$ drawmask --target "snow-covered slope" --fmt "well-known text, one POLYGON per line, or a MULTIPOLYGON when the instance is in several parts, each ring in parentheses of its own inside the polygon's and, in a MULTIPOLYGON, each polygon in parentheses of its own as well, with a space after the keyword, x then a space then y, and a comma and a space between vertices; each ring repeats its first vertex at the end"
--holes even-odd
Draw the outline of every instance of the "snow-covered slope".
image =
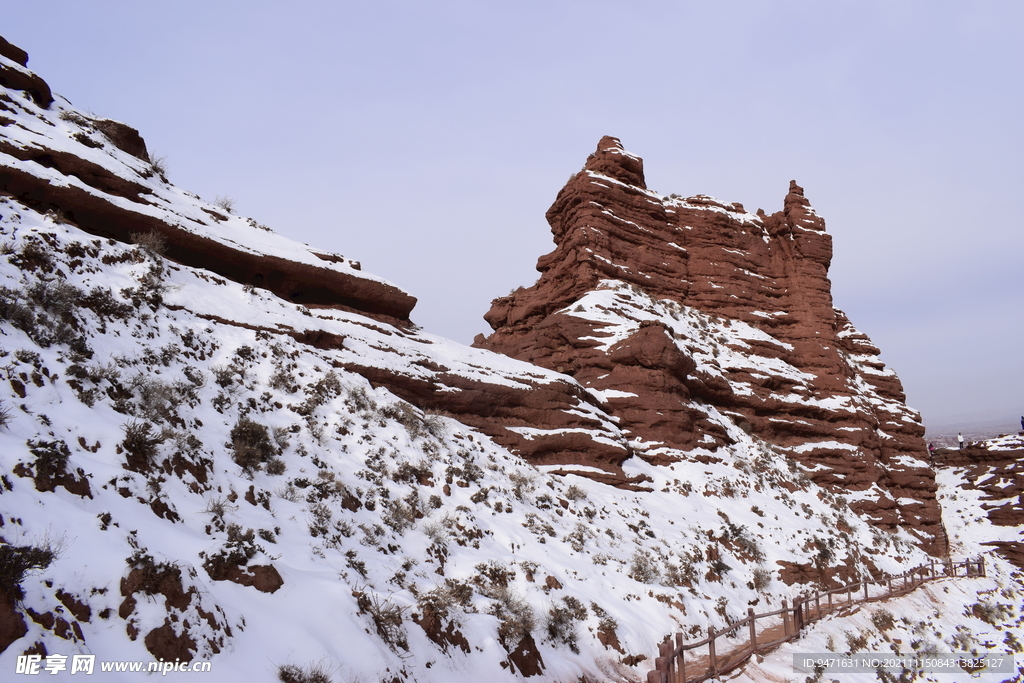
MULTIPOLYGON (((56 98, 48 107, 10 84, 0 91, 0 503, 0 672, 14 672, 21 656, 94 654, 101 680, 130 680, 139 674, 100 672, 102 662, 207 661, 220 681, 267 680, 322 666, 334 681, 613 680, 642 680, 660 639, 677 629, 692 634, 798 595, 802 582, 832 581, 864 571, 898 573, 927 559, 911 533, 882 531, 851 510, 848 499, 814 483, 801 466, 712 406, 703 409, 716 437, 690 448, 687 459, 632 457, 649 446, 628 437, 603 406, 619 396, 589 390, 565 374, 430 335, 362 296, 373 291, 400 302, 392 285, 230 215, 203 228, 203 215, 217 209, 145 172, 142 162, 93 131, 96 121, 56 98), (253 265, 273 261, 297 283, 307 266, 344 275, 331 301, 310 302, 298 289, 244 279, 229 264, 205 269, 182 234, 193 232, 253 265), (76 158, 149 188, 132 207, 74 175, 19 156, 24 149, 61 151, 68 165, 76 158), (557 455, 573 449, 619 457, 625 489, 568 471, 557 455), (102 222, 85 205, 159 218, 136 235, 100 236, 102 222)), ((673 309, 682 326, 699 314, 673 309)), ((3 68, 21 73, 25 66, 4 57, 3 68)))

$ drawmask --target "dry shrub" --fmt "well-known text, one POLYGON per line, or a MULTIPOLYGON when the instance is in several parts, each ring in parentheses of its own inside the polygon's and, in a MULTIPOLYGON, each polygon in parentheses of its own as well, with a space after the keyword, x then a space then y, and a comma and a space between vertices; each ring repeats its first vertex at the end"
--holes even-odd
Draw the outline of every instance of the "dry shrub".
POLYGON ((378 636, 394 650, 398 648, 408 651, 409 648, 405 631, 403 625, 403 615, 407 608, 392 603, 390 597, 382 602, 376 595, 369 596, 361 591, 353 591, 353 596, 356 597, 359 608, 359 614, 369 614, 374 623, 378 636))
POLYGON ((122 448, 128 453, 145 463, 151 463, 157 454, 157 447, 165 440, 165 436, 161 434, 153 434, 153 425, 145 421, 133 421, 120 426, 125 433, 125 437, 121 444, 122 448))
POLYGON ((511 652, 515 650, 523 639, 531 633, 535 627, 535 617, 533 607, 522 597, 511 588, 503 587, 496 591, 495 596, 496 600, 488 611, 499 619, 498 637, 507 651, 511 652))
POLYGON ((306 667, 302 667, 292 664, 285 664, 278 667, 278 680, 284 683, 332 683, 331 677, 325 666, 321 664, 310 665, 306 667))
POLYGON ((26 576, 33 572, 42 570, 49 566, 58 555, 57 550, 48 542, 38 547, 29 545, 24 546, 0 545, 0 594, 4 594, 15 601, 19 601, 24 598, 24 592, 21 585, 26 576))
POLYGON ((548 635, 553 642, 560 642, 566 645, 574 653, 579 654, 579 648, 577 642, 578 634, 575 622, 585 620, 588 614, 585 606, 577 598, 570 596, 565 596, 561 606, 556 605, 550 609, 545 625, 548 635))
POLYGON ((271 440, 270 433, 266 426, 244 417, 240 417, 230 432, 233 455, 233 459, 245 472, 250 473, 258 471, 264 463, 269 462, 276 454, 275 448, 271 440))

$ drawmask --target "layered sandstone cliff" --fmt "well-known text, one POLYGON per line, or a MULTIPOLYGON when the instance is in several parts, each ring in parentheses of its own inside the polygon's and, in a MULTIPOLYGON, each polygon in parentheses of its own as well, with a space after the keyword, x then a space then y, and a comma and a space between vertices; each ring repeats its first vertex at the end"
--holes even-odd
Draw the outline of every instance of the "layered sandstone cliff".
POLYGON ((814 482, 851 495, 853 508, 883 528, 912 527, 933 551, 943 548, 933 473, 929 470, 919 415, 907 408, 899 378, 878 359, 879 350, 833 306, 827 273, 832 253, 831 237, 799 186, 792 182, 781 211, 768 215, 704 196, 665 197, 646 188, 642 160, 624 150, 616 138, 604 137, 581 171, 562 189, 547 214, 557 248, 538 260, 539 281, 494 302, 485 318, 495 331, 476 345, 567 374, 605 399, 605 406, 631 440, 636 454, 654 463, 670 462, 707 445, 721 446, 729 441, 718 418, 723 414, 804 466, 814 482))

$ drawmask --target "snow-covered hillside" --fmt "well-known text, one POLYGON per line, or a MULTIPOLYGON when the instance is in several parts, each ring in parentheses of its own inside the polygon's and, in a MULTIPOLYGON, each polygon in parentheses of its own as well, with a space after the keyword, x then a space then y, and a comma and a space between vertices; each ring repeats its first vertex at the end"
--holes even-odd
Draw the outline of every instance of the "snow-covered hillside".
MULTIPOLYGON (((570 398, 547 409, 567 426, 531 432, 526 420, 495 406, 487 419, 528 441, 571 444, 585 424, 586 440, 630 455, 644 451, 601 406, 616 395, 592 393, 567 375, 430 335, 399 315, 409 296, 342 259, 310 250, 168 184, 150 163, 117 147, 90 118, 59 98, 46 106, 14 86, 0 88, 0 171, 7 180, 0 198, 0 667, 5 677, 28 655, 95 655, 101 680, 129 680, 138 674, 100 671, 101 662, 205 661, 222 681, 297 680, 320 667, 333 681, 642 680, 660 641, 671 632, 698 634, 800 594, 807 584, 870 572, 897 574, 928 560, 912 533, 883 531, 849 509, 850 498, 815 485, 804 468, 709 404, 703 411, 716 436, 686 452, 657 451, 663 459, 626 457, 620 468, 637 490, 614 488, 559 463, 536 466, 491 438, 465 411, 418 409, 394 393, 429 386, 439 405, 481 402, 491 390, 570 398), (144 231, 119 239, 95 234, 104 224, 95 207, 108 206, 167 221, 258 266, 272 261, 288 285, 331 271, 335 288, 311 302, 306 289, 231 279, 241 271, 204 267, 178 232, 144 231), (57 210, 18 183, 29 175, 49 187, 75 187, 96 211, 57 210), (124 206, 111 178, 140 183, 144 200, 124 206), (374 291, 394 305, 373 310, 374 291)), ((691 349, 698 359, 760 338, 758 331, 638 295, 632 305, 679 325, 708 330, 709 341, 691 349)), ((579 305, 596 316, 603 297, 633 295, 615 286, 579 305)), ((25 67, 1 56, 3 68, 21 73, 25 67)))

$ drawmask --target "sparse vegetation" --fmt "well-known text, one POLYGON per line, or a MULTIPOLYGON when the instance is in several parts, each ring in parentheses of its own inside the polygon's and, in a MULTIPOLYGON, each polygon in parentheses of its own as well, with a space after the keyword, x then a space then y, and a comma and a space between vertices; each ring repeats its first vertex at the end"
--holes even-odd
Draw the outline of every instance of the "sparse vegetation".
POLYGON ((886 609, 880 609, 871 614, 871 619, 872 623, 879 632, 884 632, 894 627, 896 623, 894 615, 886 609))
POLYGON ((232 213, 235 205, 234 199, 225 195, 218 195, 214 201, 213 204, 228 213, 232 213))
POLYGON ((141 251, 151 257, 158 257, 163 255, 166 251, 167 246, 166 241, 163 235, 154 230, 143 233, 132 233, 130 237, 132 244, 136 245, 141 251))
POLYGON ((359 610, 359 614, 369 614, 374 624, 378 636, 394 650, 400 648, 407 651, 409 648, 406 634, 403 625, 403 615, 407 609, 392 602, 390 597, 382 601, 376 594, 369 595, 364 591, 353 591, 353 596, 356 597, 359 610))
POLYGON ((0 401, 0 428, 6 428, 13 418, 13 414, 10 408, 7 407, 1 399, 0 401))
POLYGON ((239 417, 230 434, 233 453, 232 458, 245 472, 250 474, 256 472, 276 455, 276 451, 271 439, 267 427, 246 417, 239 417))
POLYGON ((588 614, 585 606, 576 598, 572 596, 565 596, 562 600, 563 605, 555 605, 549 611, 545 626, 548 635, 552 642, 557 642, 565 645, 573 652, 579 655, 579 648, 577 643, 578 635, 576 622, 585 620, 588 614))
POLYGON ((166 435, 154 433, 152 424, 145 421, 133 421, 125 424, 121 427, 125 434, 125 438, 121 443, 122 448, 128 453, 136 458, 142 463, 151 463, 157 454, 157 447, 166 439, 166 435))
POLYGON ((316 664, 303 667, 292 664, 285 664, 278 667, 278 680, 282 683, 332 683, 331 677, 328 671, 323 664, 316 664))
POLYGON ((46 569, 58 556, 58 552, 52 544, 44 543, 38 546, 27 545, 21 546, 6 544, 0 545, 0 593, 4 594, 12 600, 19 601, 24 598, 24 591, 21 585, 26 576, 32 573, 46 569))
POLYGON ((148 158, 152 171, 154 172, 162 178, 165 178, 168 168, 167 157, 162 155, 157 155, 151 152, 148 154, 148 158))
POLYGON ((514 589, 507 587, 502 587, 494 592, 494 600, 488 612, 497 617, 499 621, 498 636, 507 651, 512 651, 517 648, 522 639, 531 633, 535 627, 535 615, 532 606, 520 595, 514 589))
POLYGON ((648 554, 642 551, 637 551, 632 558, 628 575, 635 580, 645 584, 655 583, 660 578, 660 571, 655 560, 648 554))
POLYGON ((755 591, 763 592, 770 586, 772 579, 772 575, 770 571, 761 567, 753 569, 753 579, 752 584, 755 591))

